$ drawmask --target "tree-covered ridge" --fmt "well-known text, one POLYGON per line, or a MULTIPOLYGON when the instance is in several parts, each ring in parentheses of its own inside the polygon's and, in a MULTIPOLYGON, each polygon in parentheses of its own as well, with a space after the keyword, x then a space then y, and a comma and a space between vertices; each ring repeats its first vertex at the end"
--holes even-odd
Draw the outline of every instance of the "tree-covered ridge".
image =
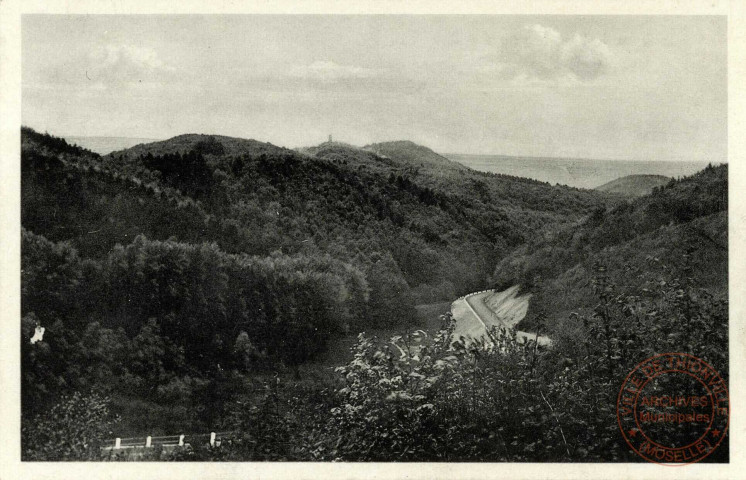
POLYGON ((41 134, 28 127, 22 126, 21 128, 22 150, 33 145, 39 148, 47 149, 57 153, 61 153, 85 156, 98 157, 99 155, 87 149, 73 144, 69 144, 65 139, 51 135, 48 133, 41 134))
POLYGON ((248 154, 252 155, 269 154, 281 154, 290 150, 272 144, 251 139, 247 139, 218 135, 192 134, 183 134, 166 140, 137 145, 130 148, 110 153, 106 157, 126 157, 135 158, 149 153, 156 156, 179 153, 183 154, 193 151, 204 154, 221 155, 237 155, 248 154))
MULTIPOLYGON (((39 194, 28 194, 24 203, 27 218, 72 217, 90 219, 90 223, 59 220, 54 229, 69 230, 75 225, 95 227, 76 234, 79 242, 93 243, 87 231, 95 231, 99 251, 130 240, 139 232, 157 240, 173 236, 185 242, 215 241, 224 251, 266 255, 277 249, 285 253, 324 251, 364 269, 375 251, 393 257, 409 286, 430 285, 419 290, 424 297, 445 296, 481 286, 501 252, 518 244, 546 224, 568 222, 601 203, 601 198, 588 192, 551 187, 537 182, 527 182, 469 172, 468 178, 448 179, 387 165, 389 161, 368 151, 330 144, 311 157, 276 147, 255 150, 264 153, 231 155, 231 143, 249 147, 258 142, 223 137, 190 135, 146 145, 96 160, 66 160, 65 167, 72 170, 67 181, 82 184, 82 191, 93 187, 92 196, 82 195, 80 209, 69 214, 55 207, 67 186, 44 182, 51 194, 52 213, 48 208, 38 212, 39 194), (158 216, 168 215, 164 201, 179 204, 173 232, 158 216), (122 192, 118 185, 126 181, 132 187, 122 192), (139 203, 139 208, 111 205, 139 203), (138 231, 136 216, 145 214, 138 231), (184 153, 185 145, 196 148, 184 153)), ((56 240, 73 239, 50 230, 51 225, 37 226, 33 220, 28 228, 56 240)), ((33 166, 25 170, 31 179, 39 174, 33 166)), ((31 193, 37 186, 27 181, 31 193)))
POLYGON ((21 155, 21 206, 22 226, 43 235, 53 241, 68 241, 87 257, 101 258, 116 245, 129 243, 140 233, 152 238, 166 239, 173 236, 189 242, 206 241, 210 218, 200 202, 161 182, 155 177, 140 176, 125 169, 117 169, 95 154, 91 156, 72 155, 58 149, 52 150, 37 140, 36 132, 24 132, 21 155))
POLYGON ((401 163, 370 150, 339 142, 326 142, 316 146, 308 147, 297 149, 301 153, 327 160, 337 164, 349 165, 352 168, 368 168, 382 172, 388 169, 399 169, 404 172, 406 166, 401 163))
POLYGON ((630 197, 636 197, 646 195, 652 192, 653 188, 663 186, 669 183, 672 178, 661 175, 629 175, 611 181, 597 187, 595 189, 603 192, 616 193, 630 197))
POLYGON ((410 141, 400 140, 370 144, 363 147, 364 149, 372 151, 380 155, 394 159, 402 163, 417 167, 418 166, 425 166, 440 169, 469 170, 464 165, 446 158, 427 147, 416 144, 410 141))
MULTIPOLYGON (((536 292, 530 312, 522 326, 535 326, 537 317, 546 314, 554 321, 573 310, 593 307, 591 278, 597 263, 606 265, 613 280, 627 292, 643 293, 650 279, 647 273, 654 265, 663 263, 680 275, 691 279, 714 294, 723 295, 727 292, 728 231, 728 166, 711 166, 692 176, 670 181, 664 186, 654 188, 651 194, 619 203, 612 207, 598 209, 579 225, 562 229, 553 234, 531 240, 498 263, 493 277, 496 284, 519 283, 536 292)), ((549 329, 560 331, 564 328, 550 321, 549 329)))
POLYGON ((552 228, 557 223, 571 222, 594 208, 616 199, 602 193, 561 186, 552 186, 547 183, 525 178, 475 171, 439 155, 426 148, 406 141, 370 145, 361 148, 339 143, 325 143, 318 146, 303 149, 304 153, 362 170, 376 172, 386 176, 402 177, 404 181, 423 189, 428 189, 439 195, 444 195, 465 206, 476 209, 475 216, 485 209, 525 219, 527 209, 534 218, 547 222, 552 228))

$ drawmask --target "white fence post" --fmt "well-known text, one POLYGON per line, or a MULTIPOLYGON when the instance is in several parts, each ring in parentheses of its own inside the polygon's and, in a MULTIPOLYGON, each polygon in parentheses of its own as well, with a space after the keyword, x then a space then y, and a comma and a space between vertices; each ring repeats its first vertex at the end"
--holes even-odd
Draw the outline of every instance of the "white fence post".
POLYGON ((216 433, 215 432, 211 432, 210 437, 210 446, 215 446, 216 433))
POLYGON ((179 437, 179 441, 178 446, 183 447, 184 445, 184 441, 185 435, 181 434, 179 437))
POLYGON ((151 436, 147 436, 146 441, 145 447, 147 448, 151 447, 152 442, 152 438, 151 436))
POLYGON ((115 441, 114 449, 120 449, 121 447, 121 438, 116 438, 115 441))

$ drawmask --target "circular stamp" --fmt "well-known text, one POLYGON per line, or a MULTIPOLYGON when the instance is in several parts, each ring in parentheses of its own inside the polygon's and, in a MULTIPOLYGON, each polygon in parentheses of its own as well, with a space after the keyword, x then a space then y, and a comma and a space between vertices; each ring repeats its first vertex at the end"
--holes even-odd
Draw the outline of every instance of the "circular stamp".
POLYGON ((720 374, 704 361, 692 355, 683 353, 665 353, 651 357, 636 365, 625 379, 617 399, 617 419, 622 434, 628 445, 641 457, 651 462, 669 466, 680 466, 697 462, 711 454, 725 438, 728 429, 730 406, 727 386, 720 374))

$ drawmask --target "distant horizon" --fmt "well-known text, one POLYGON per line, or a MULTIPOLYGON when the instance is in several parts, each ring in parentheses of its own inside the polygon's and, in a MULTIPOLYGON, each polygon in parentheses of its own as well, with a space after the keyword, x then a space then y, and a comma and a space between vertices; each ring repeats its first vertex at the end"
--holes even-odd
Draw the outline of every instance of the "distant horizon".
MULTIPOLYGON (((359 145, 334 139, 334 143, 346 143, 360 148, 373 143, 384 143, 402 141, 411 141, 416 144, 429 148, 439 155, 446 157, 451 156, 494 157, 501 157, 517 159, 540 159, 587 161, 630 162, 658 162, 704 164, 711 163, 716 164, 729 162, 723 161, 687 159, 678 159, 672 158, 664 160, 625 158, 604 158, 582 157, 550 156, 541 156, 514 154, 490 153, 440 152, 427 145, 404 138, 397 139, 376 141, 359 145)), ((189 132, 173 135, 166 138, 162 138, 131 136, 101 135, 59 135, 53 132, 46 132, 52 135, 67 139, 114 139, 147 140, 154 142, 165 141, 181 135, 209 135, 230 137, 271 143, 276 146, 291 149, 297 149, 315 146, 328 142, 327 140, 314 144, 291 146, 278 144, 254 137, 239 137, 217 133, 205 133, 189 132)))
MULTIPOLYGON (((551 184, 565 185, 577 188, 595 189, 612 181, 631 176, 640 176, 657 175, 669 178, 680 178, 692 175, 702 170, 709 164, 719 164, 711 161, 670 161, 549 157, 514 156, 499 154, 482 154, 436 153, 451 161, 478 172, 499 174, 532 179, 551 184)), ((222 138, 236 138, 244 140, 262 142, 261 139, 253 139, 227 136, 213 133, 196 134, 191 132, 162 139, 135 137, 100 136, 66 136, 68 141, 103 155, 136 147, 137 145, 167 142, 173 138, 195 135, 222 138)), ((421 147, 430 148, 426 145, 400 139, 375 143, 408 142, 421 147)), ((333 140, 333 144, 346 145, 352 148, 364 148, 364 145, 355 145, 333 140)), ((313 146, 306 145, 293 150, 300 151, 313 146)), ((273 144, 282 148, 291 148, 280 144, 273 144)), ((323 140, 319 145, 329 143, 323 140)))

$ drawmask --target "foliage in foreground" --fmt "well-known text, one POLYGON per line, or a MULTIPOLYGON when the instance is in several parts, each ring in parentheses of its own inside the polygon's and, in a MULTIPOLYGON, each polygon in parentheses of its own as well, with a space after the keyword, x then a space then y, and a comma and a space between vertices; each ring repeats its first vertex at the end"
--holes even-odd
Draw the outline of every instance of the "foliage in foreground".
POLYGON ((97 394, 83 395, 77 392, 69 396, 64 397, 46 413, 38 415, 29 422, 23 422, 22 433, 22 456, 24 460, 58 461, 63 460, 93 460, 99 458, 102 440, 112 434, 111 429, 118 419, 112 416, 109 410, 107 398, 97 394))
MULTIPOLYGON (((458 341, 452 348, 446 331, 430 345, 412 353, 400 339, 405 354, 391 348, 380 349, 364 337, 357 345, 355 360, 339 369, 347 384, 340 392, 340 406, 333 410, 332 422, 340 440, 326 458, 349 460, 530 461, 637 461, 622 439, 617 428, 615 403, 623 377, 640 361, 658 352, 690 352, 711 364, 727 379, 727 302, 717 300, 687 282, 674 279, 661 280, 656 301, 617 295, 616 287, 609 282, 600 266, 595 285, 599 303, 593 316, 581 319, 586 325, 585 335, 577 338, 575 343, 542 352, 533 343, 519 344, 513 332, 492 332, 488 340, 465 345, 458 341)), ((712 459, 727 458, 727 447, 721 446, 712 459)))
MULTIPOLYGON (((635 364, 656 353, 681 351, 696 355, 712 365, 727 380, 727 301, 714 298, 688 281, 661 278, 656 297, 644 298, 620 295, 600 265, 594 283, 598 304, 593 316, 579 318, 586 330, 571 344, 559 342, 553 349, 542 350, 532 343, 518 343, 514 332, 492 330, 488 337, 476 342, 452 341, 452 322, 432 339, 419 332, 385 342, 360 336, 351 362, 336 369, 337 378, 326 382, 267 382, 265 393, 250 401, 240 400, 233 405, 221 426, 236 431, 230 444, 213 449, 200 447, 153 456, 165 460, 489 461, 641 461, 624 442, 617 428, 615 399, 624 377, 635 364)), ((727 441, 707 460, 728 461, 727 441)))

